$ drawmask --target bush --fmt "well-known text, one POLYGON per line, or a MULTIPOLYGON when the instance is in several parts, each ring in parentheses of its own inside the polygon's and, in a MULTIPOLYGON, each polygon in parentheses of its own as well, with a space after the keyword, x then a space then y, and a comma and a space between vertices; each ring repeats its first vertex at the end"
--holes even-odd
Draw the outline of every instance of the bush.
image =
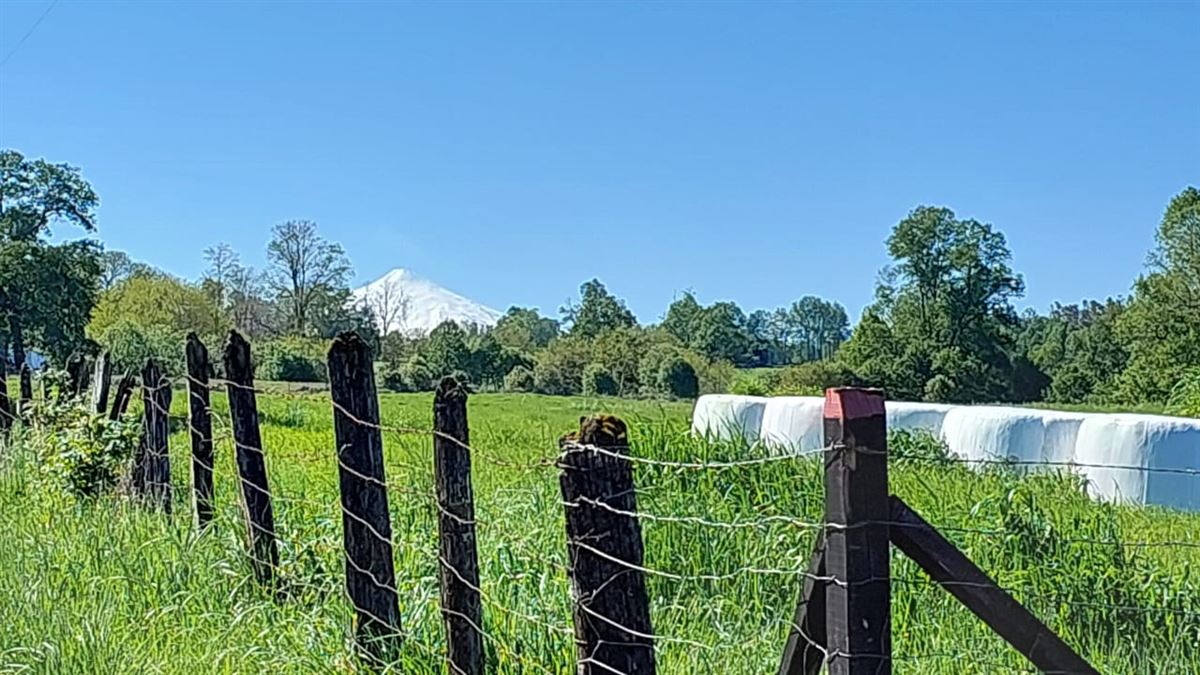
POLYGON ((562 338, 555 341, 537 355, 537 361, 533 371, 536 390, 541 393, 555 395, 576 395, 582 391, 582 372, 591 361, 590 345, 587 341, 574 338, 562 338))
POLYGON ((387 389, 398 392, 413 392, 428 391, 433 388, 433 375, 424 359, 418 354, 414 354, 408 361, 401 365, 388 365, 383 372, 383 386, 387 389))
POLYGON ((601 395, 614 396, 618 395, 619 388, 615 379, 609 371, 600 363, 592 363, 584 370, 582 388, 583 394, 589 396, 597 396, 601 395))
POLYGON ((767 385, 761 377, 751 373, 740 373, 733 382, 730 388, 730 392, 734 394, 750 396, 764 396, 768 394, 767 385))
POLYGON ((108 491, 117 485, 128 460, 132 457, 140 438, 140 425, 133 419, 110 421, 106 415, 93 413, 69 402, 61 404, 50 402, 41 405, 35 413, 41 424, 50 431, 39 446, 42 471, 51 481, 64 490, 81 498, 95 497, 108 491))
POLYGON ((822 395, 827 388, 858 384, 852 370, 839 362, 831 360, 821 360, 790 366, 770 374, 769 378, 768 391, 771 395, 822 395))
POLYGON ((266 342, 254 350, 256 369, 256 378, 263 380, 291 382, 327 382, 327 374, 325 358, 326 344, 320 340, 296 337, 288 337, 266 342))
POLYGON ((140 372, 146 361, 152 358, 156 360, 167 376, 176 376, 185 372, 184 361, 184 352, 185 336, 169 329, 155 326, 145 327, 127 320, 121 320, 107 327, 97 340, 100 345, 109 351, 112 360, 114 372, 132 371, 140 372))
POLYGON ((1175 385, 1169 399, 1166 411, 1170 414, 1196 417, 1200 417, 1200 368, 1193 368, 1175 385))
POLYGON ((697 397, 699 390, 699 383, 694 367, 680 356, 676 356, 663 361, 659 368, 656 380, 656 387, 658 391, 671 397, 688 399, 697 397))
POLYGON ((503 386, 505 391, 510 392, 532 392, 535 388, 535 380, 533 371, 524 365, 519 365, 515 367, 505 376, 503 386))

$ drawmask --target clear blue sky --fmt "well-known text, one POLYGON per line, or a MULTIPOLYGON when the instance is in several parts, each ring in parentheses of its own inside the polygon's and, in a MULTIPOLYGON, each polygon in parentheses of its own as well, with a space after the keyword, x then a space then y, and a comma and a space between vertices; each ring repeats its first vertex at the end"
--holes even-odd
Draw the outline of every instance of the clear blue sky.
POLYGON ((1006 233, 1031 306, 1125 293, 1141 268, 1168 198, 1200 176, 1200 4, 783 4, 581 3, 303 4, 58 2, 19 48, 18 44, 50 3, 3 1, 0 10, 0 85, 0 146, 80 166, 102 196, 99 236, 105 244, 188 278, 202 272, 201 249, 226 240, 259 266, 270 226, 288 218, 309 218, 346 247, 361 283, 402 265, 491 306, 534 305, 552 312, 588 278, 598 276, 645 321, 657 320, 677 292, 693 288, 704 302, 730 298, 749 308, 777 306, 809 293, 839 299, 855 317, 870 300, 890 228, 914 206, 929 202, 993 223, 1006 233))

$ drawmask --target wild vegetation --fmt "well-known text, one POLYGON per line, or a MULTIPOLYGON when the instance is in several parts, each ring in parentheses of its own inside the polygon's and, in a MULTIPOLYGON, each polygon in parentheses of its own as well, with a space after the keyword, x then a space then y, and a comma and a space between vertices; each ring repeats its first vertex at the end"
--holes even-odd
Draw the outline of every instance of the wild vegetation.
MULTIPOLYGON (((14 439, 0 459, 0 623, 0 669, 34 673, 91 672, 230 672, 347 672, 356 669, 348 644, 353 611, 343 592, 339 501, 329 401, 326 394, 261 396, 263 437, 281 547, 281 594, 257 588, 246 560, 231 445, 219 424, 216 466, 218 516, 213 530, 197 537, 190 520, 187 435, 179 424, 170 438, 176 509, 171 516, 137 506, 114 489, 82 497, 40 466, 48 440, 35 434, 14 439)), ((1071 476, 1026 476, 1001 468, 980 475, 944 459, 944 449, 927 437, 893 436, 891 486, 1105 673, 1195 673, 1200 659, 1200 516, 1094 503, 1071 476)), ((635 464, 654 628, 662 673, 762 673, 776 667, 824 503, 821 467, 813 458, 800 458, 721 470, 635 464)), ((634 456, 693 464, 757 457, 763 450, 736 443, 709 443, 686 434, 688 406, 684 403, 491 394, 470 398, 488 672, 566 672, 574 661, 564 526, 554 459, 557 436, 575 425, 579 415, 605 409, 630 421, 634 456)), ((438 602, 436 526, 430 436, 401 430, 430 428, 429 394, 381 395, 386 467, 405 643, 395 672, 441 673, 444 644, 438 602)), ((1019 656, 899 555, 894 558, 893 630, 896 657, 904 672, 943 673, 1029 672, 1019 656)), ((212 401, 219 420, 228 418, 223 394, 212 401)), ((186 397, 176 392, 174 413, 183 416, 186 397)))

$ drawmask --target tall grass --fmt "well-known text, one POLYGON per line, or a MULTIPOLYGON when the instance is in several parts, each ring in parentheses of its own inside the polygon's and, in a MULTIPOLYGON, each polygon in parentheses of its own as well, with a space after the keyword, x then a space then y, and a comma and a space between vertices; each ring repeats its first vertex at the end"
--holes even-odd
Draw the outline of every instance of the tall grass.
MULTIPOLYGON (((187 497, 187 436, 181 427, 170 438, 177 508, 170 517, 133 506, 118 495, 81 503, 43 483, 26 444, 17 439, 0 457, 0 670, 43 673, 142 672, 168 673, 351 672, 357 668, 348 645, 353 613, 342 591, 341 528, 330 406, 323 394, 260 397, 271 488, 275 494, 285 593, 278 597, 255 587, 245 559, 230 443, 218 442, 217 483, 218 520, 206 535, 193 534, 187 497)), ((999 470, 981 474, 912 452, 892 465, 892 488, 1106 673, 1200 673, 1200 516, 1097 504, 1085 497, 1078 479, 1067 475, 1025 476, 999 470), (1186 541, 1192 546, 1135 544, 1186 541)), ((717 470, 636 464, 644 537, 661 673, 763 673, 776 668, 822 509, 821 465, 810 458, 717 470)), ((573 661, 565 535, 554 460, 557 437, 587 412, 612 412, 630 421, 635 456, 685 463, 743 459, 761 451, 745 443, 708 443, 686 435, 686 404, 479 394, 470 400, 480 558, 490 673, 570 672, 573 661)), ((444 645, 439 615, 431 442, 427 434, 387 431, 384 440, 401 608, 406 638, 396 672, 442 673, 444 645)), ((1023 673, 1030 668, 1001 641, 898 554, 894 556, 893 631, 898 673, 1023 673)), ((382 395, 383 423, 391 428, 430 428, 430 395, 382 395)), ((223 396, 213 397, 218 418, 228 414, 223 396)), ((175 395, 176 412, 182 415, 186 397, 175 395)))

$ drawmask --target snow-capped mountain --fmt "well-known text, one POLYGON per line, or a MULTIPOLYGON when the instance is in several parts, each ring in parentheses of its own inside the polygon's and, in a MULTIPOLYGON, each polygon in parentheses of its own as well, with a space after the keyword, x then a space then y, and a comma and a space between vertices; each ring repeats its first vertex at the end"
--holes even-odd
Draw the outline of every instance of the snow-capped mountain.
POLYGON ((460 325, 477 324, 483 326, 495 325, 502 313, 471 300, 403 268, 396 268, 378 279, 352 291, 355 304, 365 304, 379 318, 388 324, 388 331, 400 331, 407 334, 427 333, 446 320, 452 320, 460 325))

